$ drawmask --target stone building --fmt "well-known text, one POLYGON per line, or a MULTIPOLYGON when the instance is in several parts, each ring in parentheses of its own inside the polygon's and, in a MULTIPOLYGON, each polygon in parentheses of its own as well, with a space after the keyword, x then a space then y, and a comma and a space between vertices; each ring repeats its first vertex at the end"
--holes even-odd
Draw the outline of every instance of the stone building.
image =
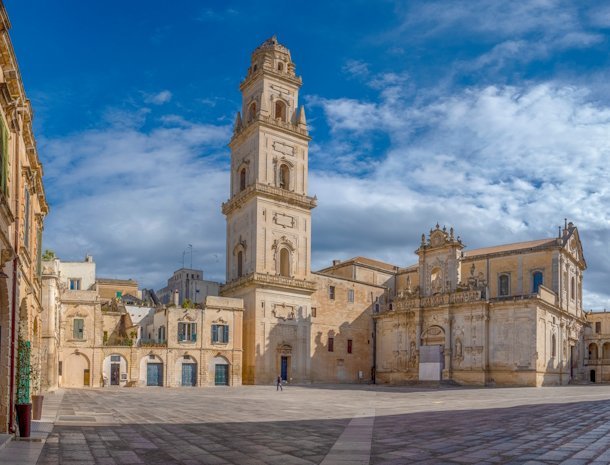
POLYGON ((42 340, 46 336, 41 323, 42 312, 41 299, 40 258, 43 222, 48 210, 42 182, 42 171, 32 127, 33 111, 23 85, 17 61, 8 31, 11 26, 4 4, 0 1, 0 433, 13 432, 15 423, 14 405, 16 401, 17 353, 19 345, 30 346, 33 380, 31 387, 34 391, 38 390, 40 364, 45 355, 41 350, 42 340))
POLYGON ((187 298, 190 302, 198 304, 203 303, 208 296, 219 296, 220 283, 203 279, 203 270, 188 268, 182 268, 175 271, 172 276, 167 281, 167 286, 157 291, 157 295, 161 303, 168 304, 172 302, 174 297, 174 292, 178 290, 178 304, 181 305, 187 298))
MULTIPOLYGON (((116 293, 113 298, 100 296, 99 280, 95 279, 95 261, 88 255, 84 262, 63 262, 57 258, 43 262, 43 275, 44 303, 49 316, 48 331, 54 338, 49 338, 46 377, 48 390, 58 387, 167 386, 189 386, 240 385, 242 369, 242 324, 243 304, 242 300, 208 296, 203 305, 197 308, 183 308, 177 305, 153 307, 124 304, 116 293), (77 279, 82 285, 76 290, 72 284, 77 279)), ((134 281, 120 280, 129 283, 134 281)))
POLYGON ((405 268, 362 257, 334 264, 318 272, 311 272, 311 212, 318 200, 308 195, 308 133, 305 112, 298 99, 302 79, 296 75, 290 52, 273 37, 254 50, 247 73, 240 85, 242 104, 236 118, 232 139, 230 197, 221 207, 227 222, 226 253, 226 281, 220 295, 241 298, 244 302, 243 383, 254 384, 269 383, 278 375, 294 382, 378 382, 399 383, 418 380, 448 380, 469 384, 531 385, 562 384, 582 375, 584 315, 582 309, 582 277, 586 266, 578 233, 573 223, 566 224, 558 237, 468 251, 453 231, 438 226, 422 239, 418 263, 405 268))
POLYGON ((610 314, 604 310, 603 312, 590 312, 586 315, 587 319, 584 335, 585 358, 584 363, 584 380, 594 383, 606 383, 610 382, 610 314))

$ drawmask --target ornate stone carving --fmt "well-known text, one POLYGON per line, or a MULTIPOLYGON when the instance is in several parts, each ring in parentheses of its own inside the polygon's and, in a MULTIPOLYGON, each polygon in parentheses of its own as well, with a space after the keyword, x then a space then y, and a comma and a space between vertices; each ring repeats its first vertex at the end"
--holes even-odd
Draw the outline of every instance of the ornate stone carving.
POLYGON ((294 228, 296 221, 294 217, 281 213, 274 213, 273 218, 273 222, 278 225, 283 227, 294 228))
POLYGON ((295 148, 291 145, 278 141, 274 141, 272 145, 273 149, 277 152, 283 154, 283 155, 294 156, 295 148))
POLYGON ((289 320, 295 320, 296 315, 295 312, 295 307, 291 305, 287 305, 284 303, 280 304, 275 304, 271 313, 275 317, 284 321, 289 320))

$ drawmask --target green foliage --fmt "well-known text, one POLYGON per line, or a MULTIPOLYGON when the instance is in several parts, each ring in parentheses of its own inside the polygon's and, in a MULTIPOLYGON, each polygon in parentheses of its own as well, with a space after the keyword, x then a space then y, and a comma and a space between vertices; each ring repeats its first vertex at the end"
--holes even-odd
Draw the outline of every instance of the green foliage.
POLYGON ((193 308, 193 304, 190 299, 185 299, 182 304, 182 308, 189 309, 189 308, 193 308))
POLYGON ((19 336, 18 343, 17 377, 17 404, 26 404, 30 403, 30 388, 31 366, 31 345, 30 341, 25 341, 19 336))
POLYGON ((42 256, 42 259, 46 261, 55 259, 56 257, 55 253, 53 250, 49 249, 45 249, 45 250, 42 256))

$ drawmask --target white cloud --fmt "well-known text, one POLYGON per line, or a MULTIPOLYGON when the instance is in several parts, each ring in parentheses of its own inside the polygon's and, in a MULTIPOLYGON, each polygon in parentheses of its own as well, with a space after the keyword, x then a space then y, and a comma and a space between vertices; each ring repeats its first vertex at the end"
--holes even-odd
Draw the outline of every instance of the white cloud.
POLYGON ((93 254, 101 276, 135 278, 144 286, 159 286, 173 271, 181 266, 182 252, 188 243, 194 244, 195 265, 205 266, 206 275, 214 279, 224 279, 224 221, 219 207, 228 195, 228 154, 225 147, 231 128, 224 126, 188 124, 183 123, 178 127, 160 127, 147 132, 131 127, 113 126, 109 128, 91 130, 54 140, 41 140, 41 153, 45 154, 45 181, 47 194, 51 202, 51 211, 45 225, 44 247, 52 248, 63 260, 82 260, 86 251, 93 254))
POLYGON ((609 274, 610 212, 610 168, 607 163, 610 156, 610 108, 590 100, 587 88, 549 83, 521 87, 493 86, 469 89, 453 95, 417 102, 383 97, 376 103, 342 99, 321 101, 335 137, 331 144, 321 144, 318 150, 334 160, 334 148, 342 143, 362 143, 363 129, 385 133, 391 141, 385 157, 357 180, 348 173, 322 174, 313 170, 312 191, 318 195, 319 203, 314 231, 322 229, 323 239, 314 235, 314 259, 319 267, 327 264, 329 251, 336 258, 345 258, 349 255, 370 255, 401 265, 413 263, 416 257, 412 254, 422 232, 438 221, 455 227, 470 248, 554 236, 565 216, 575 222, 581 233, 590 270, 586 276, 587 306, 610 307, 606 278, 609 274), (358 124, 348 121, 347 115, 362 114, 358 124), (333 237, 344 238, 335 244, 333 237))
POLYGON ((146 94, 144 101, 147 103, 157 105, 162 105, 171 101, 172 97, 172 93, 168 90, 164 90, 154 94, 146 94))

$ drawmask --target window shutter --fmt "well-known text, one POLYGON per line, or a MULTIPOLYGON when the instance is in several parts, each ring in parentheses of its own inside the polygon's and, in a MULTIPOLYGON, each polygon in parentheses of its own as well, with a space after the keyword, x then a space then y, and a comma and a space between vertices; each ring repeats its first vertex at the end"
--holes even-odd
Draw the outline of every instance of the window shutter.
POLYGON ((217 330, 217 325, 212 325, 211 328, 211 334, 212 342, 217 342, 217 335, 216 328, 217 330))
POLYGON ((194 343, 196 341, 197 335, 197 325, 196 323, 192 323, 191 332, 191 339, 194 343))
POLYGON ((184 328, 183 323, 178 323, 178 339, 179 341, 183 340, 183 337, 181 337, 184 332, 184 328))
POLYGON ((78 338, 78 324, 79 320, 75 319, 73 321, 73 338, 76 339, 78 338))
POLYGON ((223 338, 225 343, 227 343, 229 340, 229 327, 230 326, 227 325, 223 326, 223 338))

